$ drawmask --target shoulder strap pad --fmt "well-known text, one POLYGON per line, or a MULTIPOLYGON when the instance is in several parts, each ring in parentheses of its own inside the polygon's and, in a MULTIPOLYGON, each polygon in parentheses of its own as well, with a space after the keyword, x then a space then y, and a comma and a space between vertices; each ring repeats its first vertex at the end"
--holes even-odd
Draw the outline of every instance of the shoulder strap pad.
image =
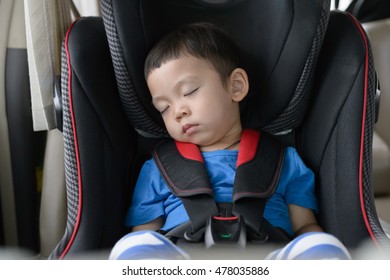
POLYGON ((199 149, 196 145, 189 143, 177 142, 173 140, 167 140, 160 144, 152 154, 162 176, 173 194, 181 199, 191 221, 192 226, 191 231, 186 235, 197 234, 200 236, 199 232, 203 229, 207 218, 211 215, 218 215, 218 209, 213 197, 213 193, 209 179, 204 164, 203 158, 199 149))
POLYGON ((271 196, 274 192, 278 184, 284 160, 285 150, 284 146, 278 141, 267 134, 252 130, 244 130, 243 133, 238 156, 236 173, 234 185, 233 202, 245 197, 262 198, 271 196))
POLYGON ((153 156, 162 176, 174 194, 179 197, 185 197, 202 194, 206 194, 212 196, 213 193, 204 164, 204 160, 197 146, 190 143, 177 142, 173 140, 166 140, 159 145, 153 153, 153 156))

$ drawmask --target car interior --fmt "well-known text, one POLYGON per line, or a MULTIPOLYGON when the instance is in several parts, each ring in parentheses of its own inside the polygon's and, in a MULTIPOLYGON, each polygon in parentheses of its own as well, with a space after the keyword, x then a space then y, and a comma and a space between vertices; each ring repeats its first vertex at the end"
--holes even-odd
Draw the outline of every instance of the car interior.
MULTIPOLYGON (((202 21, 210 22, 226 30, 239 45, 245 67, 249 73, 251 90, 241 108, 244 127, 259 129, 273 135, 285 144, 294 146, 315 175, 320 212, 317 218, 325 231, 335 235, 352 251, 354 259, 390 258, 390 133, 388 124, 390 56, 387 51, 390 43, 390 10, 388 0, 343 1, 317 0, 179 0, 153 1, 99 0, 89 12, 78 0, 70 6, 58 6, 67 17, 57 37, 57 49, 42 43, 42 33, 28 29, 34 25, 31 16, 41 11, 36 7, 25 7, 25 0, 0 1, 0 115, 0 259, 26 258, 31 259, 107 259, 110 248, 129 230, 122 224, 140 168, 156 144, 168 137, 160 116, 152 106, 143 74, 143 63, 149 50, 158 39, 181 24, 202 21), (58 63, 57 68, 41 68, 47 51, 52 54, 51 63, 58 63), (34 34, 19 38, 11 34, 34 34)), ((198 258, 209 258, 214 256, 203 254, 198 258)), ((245 258, 249 255, 241 254, 233 258, 245 258)), ((40 20, 54 20, 48 16, 40 20)))

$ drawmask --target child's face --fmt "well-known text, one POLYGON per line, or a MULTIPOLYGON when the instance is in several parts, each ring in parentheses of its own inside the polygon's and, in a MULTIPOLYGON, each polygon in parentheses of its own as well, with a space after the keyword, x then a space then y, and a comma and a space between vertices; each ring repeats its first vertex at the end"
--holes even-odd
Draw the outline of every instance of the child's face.
POLYGON ((169 61, 151 72, 146 80, 152 96, 153 104, 157 110, 161 112, 163 120, 171 137, 178 141, 189 142, 199 145, 203 151, 221 149, 241 138, 241 126, 238 102, 244 98, 247 92, 247 88, 242 89, 243 93, 237 93, 237 88, 241 89, 242 80, 247 83, 247 79, 245 71, 239 68, 233 71, 225 88, 217 71, 205 60, 190 56, 182 56, 181 58, 169 61))

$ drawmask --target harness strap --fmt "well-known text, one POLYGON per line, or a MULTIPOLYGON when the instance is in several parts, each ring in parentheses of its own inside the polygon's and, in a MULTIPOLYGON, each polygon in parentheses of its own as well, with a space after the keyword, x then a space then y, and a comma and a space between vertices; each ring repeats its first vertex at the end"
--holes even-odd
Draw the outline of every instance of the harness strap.
MULTIPOLYGON (((267 135, 254 130, 243 130, 240 148, 238 155, 236 172, 233 190, 233 204, 232 211, 233 215, 242 216, 249 230, 249 234, 253 239, 264 240, 264 230, 262 226, 263 214, 266 201, 275 191, 279 181, 284 159, 285 147, 271 137, 267 135)), ((172 140, 168 140, 161 143, 152 154, 162 176, 173 194, 181 199, 191 222, 191 228, 184 233, 185 238, 190 241, 201 241, 205 225, 210 216, 219 216, 219 211, 216 203, 213 198, 213 192, 200 150, 196 145, 189 143, 176 142, 172 140)))
POLYGON ((260 137, 260 133, 253 130, 243 130, 242 140, 238 156, 236 174, 233 189, 233 214, 243 216, 246 224, 254 233, 262 235, 261 226, 263 218, 263 214, 267 198, 271 196, 277 188, 284 161, 285 153, 285 147, 277 141, 265 134, 260 137))
POLYGON ((210 215, 218 215, 218 209, 213 198, 213 193, 209 179, 204 165, 204 161, 199 150, 195 145, 167 140, 160 144, 153 153, 156 164, 160 171, 163 178, 172 192, 174 194, 181 199, 189 217, 191 222, 191 230, 187 232, 189 238, 197 239, 197 236, 191 236, 195 234, 201 235, 205 225, 205 222, 210 215))

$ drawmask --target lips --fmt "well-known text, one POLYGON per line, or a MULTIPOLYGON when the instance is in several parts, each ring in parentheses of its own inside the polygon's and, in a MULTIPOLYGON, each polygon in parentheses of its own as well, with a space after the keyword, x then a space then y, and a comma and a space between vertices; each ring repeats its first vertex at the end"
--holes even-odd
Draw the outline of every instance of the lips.
POLYGON ((182 127, 182 132, 184 133, 188 133, 192 131, 194 127, 198 126, 197 125, 191 124, 187 124, 182 127))

